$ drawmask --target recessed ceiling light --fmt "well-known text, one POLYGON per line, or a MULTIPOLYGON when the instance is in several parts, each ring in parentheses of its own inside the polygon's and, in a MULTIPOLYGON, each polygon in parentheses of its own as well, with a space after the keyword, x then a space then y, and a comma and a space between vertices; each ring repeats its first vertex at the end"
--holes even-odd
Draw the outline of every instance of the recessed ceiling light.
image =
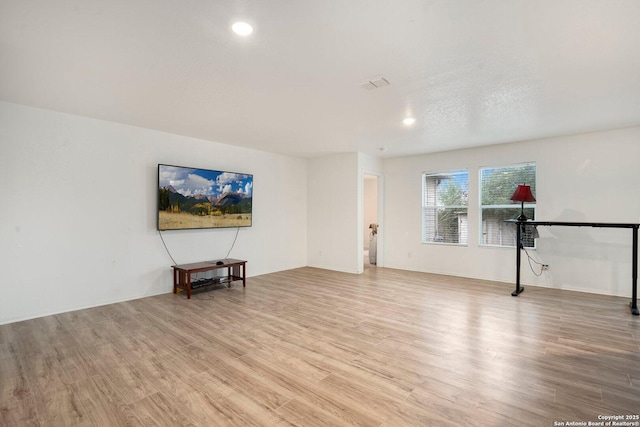
POLYGON ((249 24, 245 22, 237 22, 232 25, 232 29, 235 33, 239 35, 244 36, 250 35, 253 31, 253 27, 249 24))
POLYGON ((408 117, 403 120, 403 124, 409 126, 415 123, 416 119, 412 117, 408 117))

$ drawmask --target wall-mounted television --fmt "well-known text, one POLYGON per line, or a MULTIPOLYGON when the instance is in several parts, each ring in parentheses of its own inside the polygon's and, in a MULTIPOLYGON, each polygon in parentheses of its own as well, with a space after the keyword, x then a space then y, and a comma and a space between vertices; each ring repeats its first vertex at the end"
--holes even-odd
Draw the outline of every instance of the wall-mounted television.
POLYGON ((171 230, 240 227, 250 227, 252 223, 252 204, 253 176, 249 174, 158 164, 158 207, 157 226, 158 230, 171 230))

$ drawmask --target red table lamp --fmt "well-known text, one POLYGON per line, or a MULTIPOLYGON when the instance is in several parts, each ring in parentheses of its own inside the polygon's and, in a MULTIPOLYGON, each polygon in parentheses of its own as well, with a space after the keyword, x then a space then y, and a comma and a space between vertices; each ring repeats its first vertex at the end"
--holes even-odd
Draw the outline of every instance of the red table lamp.
POLYGON ((536 200, 533 195, 531 191, 531 186, 523 184, 519 184, 510 199, 511 201, 521 202, 521 214, 517 218, 518 221, 526 221, 527 219, 524 213, 524 202, 535 202, 536 200))

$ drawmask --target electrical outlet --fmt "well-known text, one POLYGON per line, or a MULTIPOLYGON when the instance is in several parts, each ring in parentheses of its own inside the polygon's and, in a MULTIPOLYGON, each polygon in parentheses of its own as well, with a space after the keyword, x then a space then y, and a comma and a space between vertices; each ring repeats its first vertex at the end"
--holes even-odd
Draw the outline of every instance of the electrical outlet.
POLYGON ((549 269, 549 265, 547 264, 542 264, 542 270, 545 271, 543 270, 547 270, 549 269))

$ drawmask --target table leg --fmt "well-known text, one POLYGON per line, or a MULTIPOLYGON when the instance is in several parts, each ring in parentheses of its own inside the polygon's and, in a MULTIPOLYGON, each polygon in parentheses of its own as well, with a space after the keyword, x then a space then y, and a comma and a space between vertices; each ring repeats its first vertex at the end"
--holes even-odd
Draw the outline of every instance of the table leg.
POLYGON ((638 265, 638 226, 634 226, 633 230, 632 265, 632 291, 631 312, 634 315, 640 315, 637 304, 637 287, 638 265))
POLYGON ((186 275, 187 291, 187 299, 190 299, 191 297, 191 274, 190 272, 186 272, 185 275, 186 275))
POLYGON ((516 235, 516 287, 515 291, 510 295, 514 296, 518 296, 523 290, 524 292, 524 287, 520 287, 520 276, 521 254, 521 249, 522 245, 521 238, 521 230, 522 224, 518 222, 516 225, 517 230, 516 235))
POLYGON ((173 277, 173 293, 176 294, 177 292, 177 274, 177 270, 174 266, 173 277))
POLYGON ((246 263, 243 263, 242 266, 242 275, 243 287, 246 287, 246 263))

